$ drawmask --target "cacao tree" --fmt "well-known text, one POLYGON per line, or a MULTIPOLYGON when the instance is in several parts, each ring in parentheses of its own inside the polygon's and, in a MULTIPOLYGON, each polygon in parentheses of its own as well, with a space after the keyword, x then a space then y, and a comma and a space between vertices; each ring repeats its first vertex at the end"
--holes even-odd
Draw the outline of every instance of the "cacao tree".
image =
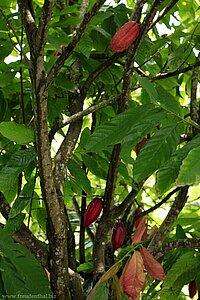
POLYGON ((124 1, 86 0, 2 0, 0 6, 0 168, 0 205, 1 219, 0 242, 0 298, 52 298, 59 299, 115 300, 185 299, 198 297, 200 286, 200 224, 199 220, 200 148, 200 94, 199 83, 200 45, 199 0, 128 0, 124 1))

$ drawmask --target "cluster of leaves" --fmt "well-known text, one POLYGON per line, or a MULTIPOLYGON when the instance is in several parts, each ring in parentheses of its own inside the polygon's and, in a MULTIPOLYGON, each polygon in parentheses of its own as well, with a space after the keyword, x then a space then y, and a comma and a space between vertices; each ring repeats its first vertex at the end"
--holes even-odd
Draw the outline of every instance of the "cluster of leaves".
MULTIPOLYGON (((68 210, 73 233, 78 236, 82 229, 76 212, 84 214, 84 210, 74 210, 73 200, 80 209, 85 199, 89 201, 97 195, 103 197, 112 156, 113 145, 121 144, 121 148, 113 207, 119 207, 124 201, 132 188, 137 190, 139 184, 145 182, 142 190, 136 194, 136 199, 129 211, 118 214, 128 226, 137 202, 146 209, 152 206, 158 197, 164 198, 171 189, 177 186, 189 186, 193 187, 199 184, 200 172, 199 162, 200 140, 200 125, 191 118, 190 103, 193 65, 197 62, 196 54, 200 49, 200 26, 196 18, 199 14, 198 1, 180 1, 160 20, 172 33, 161 35, 158 24, 145 36, 139 47, 135 58, 134 73, 131 79, 131 97, 129 109, 119 114, 117 100, 106 107, 93 113, 91 117, 85 116, 80 137, 66 170, 64 189, 64 200, 68 210), (134 148, 147 135, 148 141, 136 157, 134 148), (145 196, 149 201, 144 201, 145 196)), ((46 240, 46 211, 40 188, 37 155, 35 144, 35 132, 33 128, 34 102, 30 76, 28 68, 28 54, 30 50, 21 22, 21 17, 16 5, 17 1, 4 0, 0 12, 2 16, 0 20, 0 108, 0 191, 11 205, 8 224, 14 221, 16 232, 24 220, 36 236, 46 240), (10 55, 19 59, 8 63, 5 59, 10 55), (20 225, 16 222, 20 216, 20 225), (22 211, 26 215, 22 219, 22 211)), ((70 116, 69 107, 71 96, 76 88, 72 73, 74 63, 79 61, 79 88, 83 98, 86 90, 85 106, 95 105, 113 97, 119 100, 123 85, 123 76, 125 65, 125 55, 118 56, 115 60, 109 45, 111 38, 118 29, 130 19, 135 2, 127 0, 127 4, 106 5, 93 17, 84 34, 70 56, 65 61, 63 67, 48 90, 48 124, 50 132, 70 116)), ((9 240, 1 245, 1 276, 2 294, 28 293, 51 294, 42 269, 26 249, 9 240)), ((184 285, 195 279, 200 290, 199 257, 198 251, 177 249, 164 256, 163 264, 167 277, 162 285, 155 281, 148 283, 141 299, 183 299, 181 290, 184 285)), ((75 1, 63 9, 60 1, 55 2, 45 50, 45 67, 48 75, 57 59, 54 55, 54 51, 60 51, 61 45, 67 46, 72 40, 74 31, 81 22, 80 13, 81 1, 75 1)), ((122 263, 135 249, 130 243, 130 235, 122 251, 112 256, 113 264, 103 276, 91 299, 109 299, 110 286, 116 299, 127 299, 118 288, 119 282, 116 274, 122 271, 122 263)), ((172 233, 165 242, 191 237, 199 238, 198 206, 187 205, 175 224, 176 234, 172 233)), ((77 270, 85 278, 85 293, 89 292, 92 279, 93 264, 84 261, 92 261, 92 237, 97 234, 97 223, 88 229, 85 239, 84 258, 80 259, 80 249, 77 241, 75 260, 80 264, 77 270)), ((55 135, 51 145, 52 154, 57 151, 66 132, 62 125, 55 135)), ((33 4, 35 12, 36 23, 39 22, 43 1, 35 0, 33 4)), ((142 21, 153 2, 149 0, 143 12, 142 21)), ((160 13, 169 2, 165 0, 159 7, 160 13)), ((8 234, 5 227, 2 231, 2 242, 8 234)), ((95 1, 89 1, 89 10, 95 1)), ((134 229, 130 226, 131 235, 134 229)), ((153 220, 149 225, 155 225, 153 220)))

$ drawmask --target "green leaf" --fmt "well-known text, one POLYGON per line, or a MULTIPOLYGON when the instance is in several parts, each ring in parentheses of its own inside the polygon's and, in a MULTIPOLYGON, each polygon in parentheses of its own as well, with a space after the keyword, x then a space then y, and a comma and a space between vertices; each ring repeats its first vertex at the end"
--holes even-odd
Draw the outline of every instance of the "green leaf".
POLYGON ((3 233, 5 234, 9 234, 11 236, 17 231, 20 229, 25 218, 25 214, 20 214, 15 217, 10 219, 9 218, 5 225, 3 229, 3 233))
POLYGON ((91 299, 92 300, 108 300, 109 291, 108 288, 108 281, 106 280, 102 282, 101 282, 97 287, 91 299))
POLYGON ((179 140, 179 135, 178 130, 176 125, 168 125, 168 126, 161 128, 146 144, 144 148, 142 148, 136 161, 134 165, 134 178, 137 183, 145 179, 152 174, 167 161, 175 150, 179 140))
POLYGON ((86 148, 88 152, 91 151, 100 151, 104 149, 109 145, 117 144, 118 143, 133 131, 138 129, 136 128, 142 124, 145 124, 145 128, 150 131, 154 125, 153 119, 157 117, 157 114, 161 112, 160 109, 155 109, 152 104, 147 104, 134 108, 132 108, 123 113, 122 113, 111 119, 111 121, 104 125, 100 125, 91 136, 86 148))
POLYGON ((165 299, 163 295, 170 293, 168 292, 172 293, 172 294, 174 298, 174 295, 178 296, 183 286, 188 283, 194 279, 200 267, 200 259, 199 254, 198 254, 194 251, 189 251, 181 256, 173 265, 167 274, 167 275, 164 281, 161 296, 160 300, 161 299, 165 299))
POLYGON ((172 95, 166 90, 162 87, 158 85, 157 86, 153 83, 150 82, 149 79, 148 79, 144 77, 139 77, 137 74, 137 77, 139 80, 142 86, 146 91, 149 94, 151 101, 161 107, 167 111, 179 116, 181 116, 181 108, 179 103, 173 95, 172 95))
POLYGON ((189 142, 183 147, 176 152, 165 165, 158 171, 157 178, 156 187, 160 194, 162 194, 170 188, 173 183, 175 183, 176 180, 178 176, 180 168, 181 165, 183 160, 193 148, 200 146, 200 135, 197 135, 193 140, 189 142))
POLYGON ((77 271, 80 272, 91 273, 93 270, 93 262, 88 262, 80 264, 77 268, 77 271))
POLYGON ((32 197, 35 185, 35 183, 33 182, 29 182, 27 183, 26 183, 22 190, 20 194, 15 200, 11 208, 9 216, 10 218, 14 218, 17 215, 21 213, 21 212, 27 205, 31 200, 31 196, 32 197))
POLYGON ((97 158, 90 155, 84 155, 83 158, 83 160, 85 164, 87 167, 91 172, 92 173, 98 177, 106 180, 107 175, 106 170, 105 171, 99 163, 98 159, 95 159, 97 158))
POLYGON ((85 34, 80 41, 77 46, 77 50, 78 50, 84 55, 88 58, 89 58, 91 51, 93 47, 93 42, 89 35, 87 34, 85 34))
POLYGON ((81 167, 75 160, 71 159, 70 163, 68 164, 68 168, 72 176, 74 176, 78 185, 78 186, 82 187, 82 188, 86 193, 91 194, 91 189, 90 182, 87 177, 87 176, 84 171, 81 167))
POLYGON ((22 124, 18 124, 14 122, 10 121, 11 122, 4 122, 0 123, 0 133, 4 136, 10 140, 22 145, 24 144, 28 144, 29 143, 34 142, 34 131, 31 129, 22 124))
POLYGON ((40 294, 42 299, 44 295, 49 295, 50 298, 52 294, 49 287, 49 282, 45 273, 40 264, 32 254, 23 246, 12 241, 5 240, 3 234, 2 236, 0 231, 0 249, 1 255, 0 266, 2 270, 1 273, 6 295, 30 295, 34 296, 40 294))
POLYGON ((34 160, 36 156, 35 149, 33 148, 27 148, 29 149, 21 150, 20 150, 13 154, 7 164, 7 166, 16 167, 23 167, 27 166, 30 162, 34 160))
POLYGON ((178 185, 190 185, 199 183, 200 179, 200 162, 199 158, 200 150, 200 146, 196 148, 195 148, 189 152, 188 156, 183 160, 178 177, 177 182, 178 185))

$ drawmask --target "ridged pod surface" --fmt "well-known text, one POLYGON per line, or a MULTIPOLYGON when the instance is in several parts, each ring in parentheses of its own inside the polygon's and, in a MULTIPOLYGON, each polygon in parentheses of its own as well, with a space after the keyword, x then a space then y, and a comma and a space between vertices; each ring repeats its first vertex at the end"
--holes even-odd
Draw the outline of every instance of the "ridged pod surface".
POLYGON ((115 33, 115 34, 111 40, 110 45, 111 50, 114 52, 122 52, 128 48, 138 36, 140 31, 140 27, 139 24, 134 21, 130 21, 126 23, 115 33))
POLYGON ((87 227, 96 220, 99 216, 103 207, 103 202, 100 198, 96 197, 90 202, 85 212, 84 219, 84 227, 87 227))

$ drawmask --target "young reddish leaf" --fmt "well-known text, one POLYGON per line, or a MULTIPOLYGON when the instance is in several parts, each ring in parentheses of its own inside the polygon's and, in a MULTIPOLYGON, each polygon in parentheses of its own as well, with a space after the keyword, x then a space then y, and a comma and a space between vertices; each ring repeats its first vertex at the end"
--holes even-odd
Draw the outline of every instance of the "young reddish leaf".
POLYGON ((145 240, 146 236, 147 228, 147 224, 145 224, 146 220, 147 219, 143 219, 143 217, 141 217, 141 221, 138 224, 136 228, 136 230, 134 234, 133 235, 132 240, 132 244, 145 240))
POLYGON ((157 231, 158 229, 156 225, 154 225, 151 229, 149 235, 148 236, 150 240, 151 240, 157 231))
POLYGON ((145 224, 146 222, 146 217, 145 216, 141 216, 140 218, 135 221, 135 227, 136 229, 139 225, 141 223, 145 224))
POLYGON ((130 300, 135 300, 139 295, 145 284, 145 280, 144 267, 142 257, 139 251, 135 251, 131 258, 128 260, 124 268, 122 275, 120 279, 123 291, 128 296, 130 300))
POLYGON ((141 254, 143 259, 145 270, 149 273, 152 278, 159 280, 163 280, 165 276, 164 270, 160 264, 160 263, 156 261, 150 253, 145 247, 141 246, 140 251, 141 254))
POLYGON ((191 299, 194 297, 197 291, 196 279, 195 281, 195 279, 193 280, 189 283, 189 288, 188 286, 189 291, 189 295, 191 299))

